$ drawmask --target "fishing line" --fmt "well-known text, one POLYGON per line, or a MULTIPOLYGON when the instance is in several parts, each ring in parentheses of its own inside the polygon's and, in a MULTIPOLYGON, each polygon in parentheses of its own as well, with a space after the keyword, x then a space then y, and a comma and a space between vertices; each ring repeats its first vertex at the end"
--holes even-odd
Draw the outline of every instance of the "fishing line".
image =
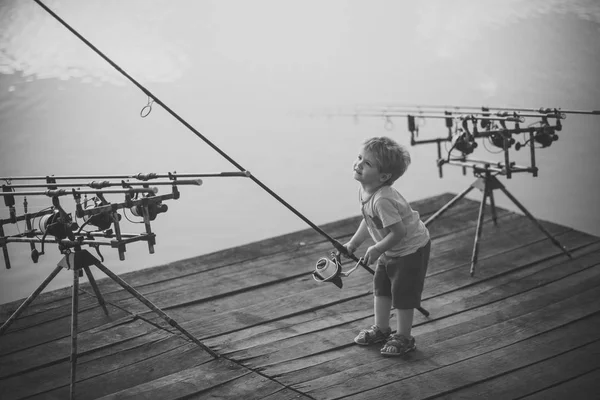
MULTIPOLYGON (((78 38, 120 73, 128 79, 144 93, 148 96, 149 100, 147 107, 152 105, 152 102, 158 104, 171 115, 219 154, 278 201, 306 223, 319 234, 331 242, 338 251, 357 262, 359 259, 353 254, 349 254, 344 246, 311 221, 248 171, 222 150, 192 126, 158 98, 126 72, 61 18, 49 8, 40 0, 34 0, 35 2, 78 38)), ((374 272, 372 269, 363 263, 359 264, 373 274, 374 272)))

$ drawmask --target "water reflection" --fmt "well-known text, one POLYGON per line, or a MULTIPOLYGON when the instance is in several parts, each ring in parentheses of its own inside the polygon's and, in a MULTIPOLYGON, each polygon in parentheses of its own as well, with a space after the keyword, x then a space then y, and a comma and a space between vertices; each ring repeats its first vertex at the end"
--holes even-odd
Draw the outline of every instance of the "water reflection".
MULTIPOLYGON (((124 2, 110 1, 49 1, 44 3, 64 19, 73 23, 75 29, 85 36, 89 34, 95 45, 104 48, 132 74, 142 81, 170 82, 181 77, 189 65, 189 60, 176 41, 172 41, 160 33, 165 24, 171 23, 166 2, 155 2, 151 8, 143 1, 124 2)), ((125 84, 123 77, 62 26, 33 1, 12 1, 4 1, 0 9, 0 23, 3 27, 0 45, 2 52, 1 72, 7 74, 19 72, 25 80, 54 78, 62 80, 75 79, 88 83, 100 83, 125 84)))

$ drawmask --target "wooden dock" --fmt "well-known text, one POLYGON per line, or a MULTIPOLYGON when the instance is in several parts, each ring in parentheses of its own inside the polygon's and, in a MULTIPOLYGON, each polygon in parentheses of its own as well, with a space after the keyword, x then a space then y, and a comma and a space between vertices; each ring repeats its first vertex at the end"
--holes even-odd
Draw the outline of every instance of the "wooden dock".
MULTIPOLYGON (((574 254, 570 260, 526 217, 499 208, 496 227, 487 209, 475 277, 468 275, 479 203, 465 198, 431 225, 432 253, 422 303, 431 314, 429 319, 416 312, 413 331, 418 349, 400 358, 382 358, 378 346, 366 348, 352 344, 357 331, 372 324, 371 274, 361 268, 344 280, 343 290, 329 283, 317 283, 310 277, 317 260, 332 251, 332 245, 311 229, 120 276, 220 356, 216 359, 186 338, 109 279, 98 280, 100 289, 108 303, 109 317, 104 314, 87 282, 80 285, 78 353, 76 399, 338 399, 418 399, 441 398, 486 399, 600 399, 600 238, 544 221, 543 226, 574 254)), ((20 399, 69 399, 71 288, 41 294, 0 339, 0 399, 20 399)), ((323 230, 343 242, 353 234, 359 222, 358 216, 322 226, 323 230)), ((453 197, 451 193, 413 203, 424 219, 453 197)), ((20 302, 1 305, 0 320, 6 320, 20 302)), ((92 266, 97 280, 104 275, 92 266)))

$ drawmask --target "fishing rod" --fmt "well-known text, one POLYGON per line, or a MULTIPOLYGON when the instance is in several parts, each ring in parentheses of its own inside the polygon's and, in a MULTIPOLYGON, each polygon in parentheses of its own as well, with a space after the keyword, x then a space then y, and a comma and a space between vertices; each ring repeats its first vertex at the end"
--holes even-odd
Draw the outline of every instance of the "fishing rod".
MULTIPOLYGON (((262 182, 196 129, 169 107, 161 100, 137 81, 67 23, 48 7, 40 0, 33 0, 68 30, 89 47, 97 54, 131 82, 156 103, 160 105, 161 107, 220 155, 228 161, 247 177, 251 179, 260 187, 292 212, 333 245, 335 249, 354 261, 359 262, 359 260, 354 254, 350 254, 342 244, 319 227, 282 198, 262 182)), ((375 272, 368 266, 361 262, 360 265, 372 274, 375 272)))
POLYGON ((52 180, 61 179, 65 180, 76 179, 106 179, 110 180, 117 179, 136 179, 142 181, 147 181, 153 179, 167 178, 173 180, 180 178, 192 178, 215 177, 247 177, 247 173, 234 171, 235 172, 205 173, 172 173, 170 172, 166 174, 150 173, 142 173, 127 175, 83 175, 41 176, 29 176, 7 177, 0 177, 0 180, 8 181, 19 180, 52 180))
MULTIPOLYGON (((510 111, 498 111, 494 112, 481 106, 480 111, 476 110, 470 110, 467 112, 459 112, 456 110, 449 110, 445 107, 443 112, 436 108, 402 108, 391 106, 384 106, 380 107, 372 106, 356 107, 354 113, 335 114, 331 115, 352 116, 372 116, 367 113, 385 113, 386 115, 399 116, 414 115, 412 116, 427 118, 443 118, 452 117, 457 118, 464 115, 475 115, 484 117, 488 117, 492 116, 496 117, 525 118, 536 118, 543 117, 565 119, 566 115, 559 110, 555 112, 543 114, 529 112, 525 113, 511 109, 510 111)), ((520 122, 524 122, 522 119, 520 122)))
POLYGON ((429 109, 438 109, 461 110, 480 110, 484 111, 489 110, 508 111, 529 112, 533 112, 543 114, 561 113, 566 114, 598 115, 600 115, 600 110, 565 110, 558 108, 549 108, 545 107, 535 108, 524 108, 502 107, 480 106, 463 106, 441 105, 403 105, 399 104, 397 105, 391 104, 393 105, 386 105, 381 107, 400 109, 414 109, 418 110, 429 109))
POLYGON ((397 112, 381 111, 379 112, 370 112, 365 113, 361 112, 355 113, 338 113, 333 115, 338 116, 354 116, 358 117, 362 116, 371 117, 408 117, 442 119, 446 119, 450 118, 457 119, 472 119, 496 121, 515 122, 525 122, 521 115, 513 116, 508 115, 504 116, 500 116, 484 115, 475 117, 472 112, 467 115, 437 114, 431 113, 421 114, 406 112, 397 112))
POLYGON ((15 196, 20 196, 43 195, 50 197, 58 197, 73 194, 84 194, 88 195, 91 194, 95 195, 102 194, 156 194, 159 190, 156 188, 130 188, 128 189, 111 189, 99 191, 97 190, 80 190, 52 189, 44 191, 21 191, 23 192, 4 191, 0 192, 0 196, 10 197, 15 196))
MULTIPOLYGON (((147 185, 149 183, 139 182, 111 182, 107 180, 101 181, 82 182, 68 183, 54 183, 54 182, 42 184, 41 183, 37 184, 36 183, 30 184, 12 184, 2 185, 3 190, 6 188, 11 189, 49 187, 89 187, 95 189, 102 189, 108 187, 120 186, 123 187, 147 185)), ((200 186, 203 180, 197 179, 195 180, 186 180, 166 181, 152 182, 152 185, 156 186, 169 185, 193 185, 200 186)))

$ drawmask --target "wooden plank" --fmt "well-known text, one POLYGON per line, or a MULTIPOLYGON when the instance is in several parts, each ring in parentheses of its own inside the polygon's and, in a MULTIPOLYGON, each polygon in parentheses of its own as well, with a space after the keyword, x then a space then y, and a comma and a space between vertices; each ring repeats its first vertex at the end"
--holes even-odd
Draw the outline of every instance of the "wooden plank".
POLYGON ((241 351, 252 351, 252 353, 260 354, 267 351, 265 347, 277 342, 309 334, 313 332, 354 321, 362 320, 373 315, 372 309, 368 305, 372 303, 371 296, 366 297, 360 297, 333 304, 329 304, 324 308, 310 312, 301 313, 282 319, 268 322, 217 336, 206 340, 206 344, 220 353, 240 360, 246 357, 253 357, 248 353, 242 356, 241 351))
MULTIPOLYGON (((225 270, 220 269, 196 278, 186 280, 184 285, 180 280, 173 288, 148 295, 148 298, 156 304, 161 304, 167 311, 170 306, 175 307, 186 306, 190 303, 208 300, 229 290, 229 296, 238 292, 258 288, 267 289, 261 286, 268 284, 274 284, 283 279, 289 279, 304 276, 310 277, 316 257, 312 251, 307 254, 302 253, 294 254, 285 262, 267 263, 249 266, 242 263, 235 266, 231 266, 225 270)), ((118 305, 129 310, 139 311, 133 299, 126 302, 119 302, 118 305)), ((524 234, 520 242, 513 242, 513 246, 522 246, 528 242, 524 234)), ((510 232, 518 231, 518 221, 514 219, 515 225, 505 224, 511 228, 510 232)), ((435 257, 439 242, 434 241, 433 257, 435 257)), ((323 244, 322 254, 327 254, 328 244, 323 244)), ((456 245, 447 244, 447 247, 455 251, 456 245)), ((534 238, 539 238, 540 233, 534 232, 534 238)), ((181 312, 177 311, 175 315, 181 316, 181 312)), ((190 318, 183 315, 183 320, 190 318)), ((312 283, 312 279, 308 279, 308 283, 312 283)), ((508 237, 512 235, 504 233, 508 237)), ((224 301, 220 301, 221 306, 224 301)))
MULTIPOLYGON (((57 308, 66 307, 70 307, 71 301, 71 286, 67 287, 61 288, 46 292, 42 292, 21 314, 20 319, 34 315, 43 315, 49 312, 53 312, 57 308)), ((0 305, 0 321, 6 321, 22 303, 24 299, 18 300, 3 304, 0 305)), ((42 280, 40 280, 41 285, 42 280)))
MULTIPOLYGON (((0 356, 33 347, 60 339, 70 337, 71 333, 71 316, 69 315, 58 319, 53 320, 13 332, 9 331, 0 337, 0 356), (39 334, 43 331, 43 335, 39 334)), ((104 312, 102 308, 96 304, 95 307, 89 308, 78 313, 78 330, 79 334, 119 319, 129 315, 124 311, 109 304, 106 305, 109 312, 108 317, 104 312)))
MULTIPOLYGON (((148 295, 151 301, 166 309, 191 302, 200 300, 226 292, 231 293, 240 290, 249 290, 262 285, 284 279, 288 279, 312 272, 312 268, 306 266, 313 266, 317 259, 328 254, 333 248, 329 242, 322 241, 317 243, 300 247, 290 248, 287 252, 283 252, 267 255, 259 259, 253 259, 229 264, 225 267, 208 270, 199 270, 195 273, 173 278, 167 281, 154 282, 137 289, 143 294, 148 295)), ((118 303, 121 307, 139 312, 143 310, 132 300, 126 300, 118 303)), ((456 230, 465 229, 464 224, 450 223, 456 230)), ((439 226, 447 225, 447 220, 440 220, 439 226)), ((118 297, 108 296, 107 298, 112 301, 116 301, 118 297)), ((346 240, 353 234, 352 230, 345 236, 346 240)))
MULTIPOLYGON (((468 274, 469 263, 464 263, 449 269, 442 274, 434 274, 426 277, 424 298, 434 297, 451 291, 457 288, 477 284, 481 281, 509 272, 535 262, 539 262, 558 257, 567 260, 567 256, 547 239, 531 243, 527 246, 522 246, 516 249, 500 249, 499 253, 487 254, 479 259, 476 273, 473 278, 468 274)), ((568 231, 555 237, 564 245, 572 249, 594 243, 597 239, 591 236, 574 231, 568 231)))
MULTIPOLYGON (((90 379, 83 379, 78 381, 75 387, 75 396, 77 400, 96 399, 105 395, 112 399, 114 393, 125 392, 139 385, 143 385, 159 380, 175 382, 174 376, 181 373, 185 375, 187 371, 199 369, 204 370, 210 370, 215 367, 212 357, 195 344, 189 343, 158 354, 144 358, 139 361, 106 373, 97 375, 90 379), (208 363, 212 367, 205 367, 208 363)), ((31 399, 63 400, 69 398, 69 386, 65 385, 56 389, 35 395, 31 399)), ((205 384, 204 380, 210 380, 210 373, 207 377, 197 375, 196 380, 205 384)), ((159 396, 153 398, 168 399, 159 396)), ((139 396, 143 398, 142 389, 139 396)), ((223 371, 214 371, 215 374, 223 371)), ((180 381, 182 385, 188 384, 180 381)), ((148 347, 148 351, 153 351, 148 347)))
POLYGON ((286 389, 280 391, 264 398, 263 400, 312 400, 312 398, 298 392, 286 388, 286 389))
POLYGON ((524 400, 562 400, 566 399, 589 400, 597 400, 600 393, 600 369, 597 369, 556 386, 551 387, 533 394, 521 398, 524 400))
MULTIPOLYGON (((453 306, 446 308, 444 302, 436 303, 430 308, 426 301, 427 308, 432 311, 433 319, 425 319, 417 315, 415 326, 420 327, 414 331, 418 332, 419 338, 428 332, 436 331, 446 325, 453 325, 471 320, 475 314, 471 313, 457 314, 461 307, 451 303, 459 299, 465 298, 466 309, 470 309, 502 299, 560 279, 560 271, 564 272, 564 277, 598 263, 598 245, 586 249, 586 253, 576 252, 574 256, 578 257, 566 264, 558 263, 547 263, 533 264, 543 272, 529 276, 523 281, 513 285, 511 275, 502 275, 487 282, 486 287, 495 287, 493 280, 498 281, 498 290, 490 290, 485 296, 479 295, 477 299, 470 300, 468 296, 470 291, 478 286, 472 286, 447 294, 447 300, 453 306), (549 271, 543 270, 550 265, 549 271), (439 325, 433 322, 439 320, 439 325)), ((298 360, 275 365, 271 367, 266 367, 265 372, 269 374, 287 374, 300 380, 302 374, 308 373, 310 367, 317 364, 328 365, 327 363, 335 364, 335 360, 344 356, 347 349, 341 349, 318 354, 298 360)), ((355 349, 355 353, 348 354, 349 365, 353 365, 352 355, 358 357, 360 350, 355 349)), ((333 334, 339 337, 345 335, 351 338, 352 332, 337 332, 333 334)), ((517 277, 524 274, 529 268, 516 271, 517 277)), ((343 364, 335 370, 343 370, 351 366, 343 364)), ((362 325, 366 325, 371 322, 366 318, 362 325)), ((481 313, 486 314, 490 309, 483 309, 481 313)), ((363 309, 365 309, 370 305, 365 302, 363 309)), ((321 373, 317 370, 313 374, 317 376, 321 373)), ((475 290, 476 296, 480 293, 475 290)), ((330 369, 336 366, 329 366, 330 369)), ((255 352, 260 353, 260 349, 255 352)))
MULTIPOLYGON (((441 320, 433 322, 438 325, 439 329, 424 335, 419 335, 418 340, 426 343, 439 341, 476 330, 486 328, 510 318, 514 318, 544 306, 550 301, 557 301, 573 295, 586 288, 600 283, 600 267, 586 270, 565 279, 558 284, 550 284, 503 301, 486 305, 468 313, 473 317, 468 320, 454 324, 441 320)), ((240 357, 246 358, 252 356, 248 364, 255 368, 259 368, 325 351, 329 348, 333 348, 341 344, 352 345, 352 339, 360 328, 360 323, 353 323, 347 326, 317 332, 307 337, 289 340, 271 345, 269 351, 256 353, 256 349, 239 353, 240 357), (349 338, 346 342, 340 343, 342 337, 349 338)), ((380 355, 374 354, 377 361, 380 355)))
MULTIPOLYGON (((227 353, 261 344, 282 339, 289 335, 305 334, 311 330, 309 325, 314 324, 314 330, 322 329, 329 325, 334 325, 372 315, 368 307, 364 306, 368 300, 354 299, 348 302, 338 303, 318 311, 319 319, 314 313, 297 315, 281 320, 222 335, 208 341, 209 345, 218 347, 222 344, 222 349, 227 353)), ((503 283, 507 284, 521 276, 531 275, 538 270, 552 267, 556 277, 547 277, 545 283, 566 275, 571 271, 575 272, 581 268, 584 261, 589 263, 590 258, 599 259, 597 255, 588 256, 585 259, 564 264, 562 259, 554 259, 528 266, 535 269, 529 273, 529 268, 523 268, 517 271, 515 276, 508 274, 494 277, 482 284, 468 286, 465 292, 461 291, 448 293, 425 302, 425 307, 432 312, 432 318, 436 318, 450 315, 462 307, 469 308, 466 300, 470 301, 470 308, 486 300, 482 298, 471 300, 470 297, 494 287, 503 283)), ((497 299, 511 295, 510 293, 517 293, 519 288, 512 284, 507 288, 486 294, 497 299)), ((596 245, 574 252, 576 258, 598 250, 600 246, 596 245)), ((518 286, 525 290, 532 285, 537 286, 538 282, 526 282, 518 286)), ((416 318, 417 324, 430 320, 417 313, 416 318)), ((537 276, 529 280, 538 280, 544 277, 537 276)), ((290 292, 294 292, 295 288, 290 288, 290 292)), ((516 259, 521 258, 518 253, 516 259)))
POLYGON ((115 399, 159 399, 163 400, 178 399, 208 390, 219 385, 225 384, 249 373, 250 371, 230 361, 223 359, 219 359, 193 367, 185 369, 179 372, 133 386, 129 388, 103 396, 100 398, 104 400, 115 399))
MULTIPOLYGON (((476 275, 481 271, 481 262, 490 256, 499 254, 530 245, 537 242, 549 240, 536 226, 524 222, 523 217, 512 214, 501 219, 498 227, 491 226, 487 233, 482 236, 479 243, 478 262, 476 269, 476 275)), ((456 234, 450 235, 433 242, 428 273, 428 277, 459 267, 470 266, 475 230, 475 228, 464 230, 456 234)), ((565 234, 572 229, 553 224, 541 223, 552 235, 557 236, 565 234)))
MULTIPOLYGON (((424 343, 424 348, 401 359, 382 359, 377 349, 364 349, 361 355, 354 355, 354 362, 343 371, 330 375, 322 375, 318 378, 291 386, 313 397, 323 399, 360 393, 394 382, 421 375, 427 376, 432 371, 520 342, 597 313, 600 309, 600 286, 538 310, 479 329, 445 340, 424 343), (355 366, 359 362, 363 364, 355 366)), ((280 376, 278 380, 283 383, 280 376)))
MULTIPOLYGON (((469 381, 473 382, 475 377, 475 384, 457 389, 447 394, 435 398, 444 399, 465 398, 503 399, 520 397, 531 394, 579 377, 600 368, 600 339, 585 345, 585 339, 578 336, 574 337, 564 330, 559 328, 559 332, 552 331, 548 334, 561 335, 550 342, 556 346, 548 349, 546 343, 540 344, 540 338, 535 338, 535 342, 529 340, 507 348, 493 354, 487 354, 474 361, 480 367, 475 367, 483 376, 469 376, 469 381), (565 341, 577 347, 566 351, 552 358, 552 354, 565 350, 565 341), (493 366, 493 370, 480 364, 489 361, 493 366), (495 377, 490 379, 485 376, 493 372, 495 377), (521 365, 527 363, 531 363, 515 370, 516 365, 521 365), (542 357, 548 357, 536 363, 535 360, 542 357)), ((598 333, 596 327, 592 327, 587 324, 583 326, 575 322, 579 329, 598 333)), ((463 364, 455 366, 470 372, 472 367, 463 364)), ((572 331, 572 326, 567 326, 572 331)), ((582 333, 578 331, 576 335, 582 333)), ((596 395, 600 394, 599 390, 596 395)))
MULTIPOLYGON (((457 291, 451 291, 425 300, 426 306, 431 309, 442 310, 450 305, 455 309, 471 309, 471 303, 478 304, 477 296, 485 292, 491 293, 496 290, 500 290, 504 293, 511 293, 509 288, 520 287, 525 281, 542 279, 542 284, 559 279, 572 273, 595 264, 600 260, 600 239, 598 241, 582 245, 572 249, 573 259, 561 256, 542 260, 538 262, 528 262, 506 273, 487 279, 478 281, 476 285, 470 285, 462 287, 457 291), (464 302, 463 307, 456 307, 457 302, 464 302)), ((515 259, 519 260, 519 255, 532 253, 524 249, 515 251, 515 259)), ((530 284, 536 285, 537 281, 530 284)))
MULTIPOLYGON (((282 297, 274 297, 270 300, 241 307, 237 303, 233 304, 240 309, 205 316, 195 314, 198 320, 191 320, 185 323, 185 327, 195 334, 205 339, 214 336, 246 328, 253 325, 263 324, 269 321, 286 317, 297 313, 314 311, 327 305, 331 300, 339 301, 363 295, 371 290, 371 276, 364 271, 360 274, 347 281, 348 285, 333 299, 330 292, 335 289, 332 285, 326 286, 319 284, 313 289, 307 290, 282 297)), ((449 277, 460 275, 459 286, 452 286, 452 279, 448 282, 442 280, 446 292, 454 290, 463 285, 471 284, 475 281, 462 271, 454 270, 448 273, 449 277)), ((486 272, 488 278, 509 271, 508 267, 502 265, 486 272)), ((426 282, 425 297, 429 297, 430 284, 426 282)), ((261 292, 267 291, 270 287, 262 288, 261 292)), ((433 290, 437 289, 434 285, 433 290)))
MULTIPOLYGON (((0 378, 6 377, 66 360, 70 357, 71 345, 71 336, 5 355, 0 358, 0 378)), ((116 344, 152 332, 158 328, 144 321, 129 317, 111 324, 106 324, 100 327, 84 332, 78 336, 78 353, 82 354, 116 344)))
MULTIPOLYGON (((504 299, 556 281, 597 264, 600 260, 600 243, 594 247, 586 248, 573 254, 575 258, 566 263, 554 260, 534 265, 532 271, 525 269, 517 271, 514 275, 509 274, 494 278, 495 282, 488 282, 483 290, 473 291, 479 286, 473 286, 447 294, 444 302, 438 301, 431 307, 426 304, 431 313, 430 319, 419 315, 415 320, 415 326, 428 324, 420 329, 421 334, 438 329, 437 325, 431 322, 471 309, 504 299)), ((360 320, 365 326, 369 323, 368 319, 372 316, 371 297, 367 299, 359 298, 333 305, 314 313, 303 314, 286 319, 249 328, 236 332, 216 337, 207 341, 210 346, 238 359, 255 357, 272 352, 273 343, 280 342, 281 347, 287 347, 294 344, 286 339, 360 320)))
MULTIPOLYGON (((459 313, 506 299, 528 291, 552 283, 559 283, 563 279, 589 268, 596 266, 600 263, 600 242, 591 246, 585 247, 580 251, 574 252, 574 258, 565 260, 561 259, 551 259, 541 263, 534 264, 528 268, 519 269, 510 273, 497 276, 480 284, 464 287, 457 291, 450 292, 432 299, 431 303, 425 302, 434 311, 437 318, 426 320, 417 315, 416 324, 427 323, 420 332, 424 333, 438 329, 435 320, 454 315, 454 322, 463 317, 459 313)), ((469 318, 474 314, 470 314, 464 318, 469 318)))
MULTIPOLYGON (((35 302, 28 306, 18 318, 14 320, 9 329, 8 332, 13 332, 18 331, 44 323, 57 321, 63 319, 71 314, 71 297, 62 301, 53 302, 53 307, 49 307, 40 312, 26 313, 36 302, 35 302), (23 314, 28 314, 24 316, 23 314)), ((99 305, 97 298, 95 296, 80 290, 78 298, 79 310, 80 313, 93 309, 99 305)))
POLYGON ((253 372, 232 380, 223 385, 217 386, 204 391, 187 396, 185 400, 216 399, 232 399, 255 400, 262 400, 274 396, 278 399, 287 397, 291 399, 298 398, 298 393, 290 390, 288 396, 282 392, 287 389, 282 385, 271 379, 253 372))
MULTIPOLYGON (((77 372, 77 381, 82 381, 117 370, 126 366, 131 365, 190 343, 179 336, 162 331, 158 331, 118 343, 109 347, 78 355, 77 372)), ((3 399, 17 399, 47 392, 70 385, 70 363, 67 359, 61 362, 51 364, 2 380, 2 387, 5 392, 3 399)))
MULTIPOLYGON (((488 353, 447 366, 436 369, 428 373, 399 380, 393 380, 388 384, 352 395, 347 399, 374 400, 384 398, 399 398, 422 399, 429 398, 443 394, 447 394, 451 397, 452 392, 467 386, 532 364, 568 352, 574 353, 563 357, 563 359, 580 363, 599 364, 592 359, 600 356, 600 332, 596 329, 600 322, 600 315, 596 314, 543 333, 533 338, 521 341, 488 353), (590 344, 582 349, 576 349, 582 345, 590 344), (584 350, 591 352, 591 354, 584 354, 584 350), (577 361, 575 356, 583 357, 577 361)), ((496 397, 498 393, 483 391, 481 397, 477 396, 478 391, 472 392, 476 396, 471 398, 513 398, 528 394, 529 390, 523 391, 516 390, 512 395, 506 397, 500 396, 496 397)), ((528 383, 535 387, 535 376, 528 376, 528 383)), ((459 395, 470 395, 468 391, 460 391, 459 395)), ((575 365, 566 364, 572 369, 577 369, 575 365)))
POLYGON ((368 284, 371 280, 371 276, 366 273, 358 279, 354 279, 343 291, 335 292, 339 290, 333 286, 317 285, 311 289, 285 296, 278 299, 274 299, 244 307, 224 313, 219 313, 206 316, 198 316, 197 319, 186 322, 184 326, 196 335, 204 339, 272 321, 292 315, 309 312, 315 312, 333 301, 341 301, 367 295, 370 288, 368 284))
MULTIPOLYGON (((570 278, 570 285, 564 280, 541 287, 513 297, 508 305, 504 301, 492 303, 464 313, 433 322, 440 329, 421 334, 428 324, 414 328, 414 334, 417 338, 419 347, 424 349, 429 354, 426 358, 419 353, 415 356, 424 363, 411 373, 425 373, 434 361, 437 367, 475 355, 479 346, 486 344, 492 348, 517 337, 504 337, 496 343, 481 342, 481 334, 490 331, 497 324, 510 324, 506 321, 534 319, 536 315, 547 315, 553 309, 562 305, 575 308, 576 313, 582 310, 572 303, 573 296, 578 297, 582 289, 577 282, 583 282, 595 288, 588 278, 597 274, 600 267, 595 267, 593 271, 587 270, 570 278), (451 351, 447 348, 450 343, 457 343, 450 347, 451 351), (474 316, 467 319, 465 315, 474 316), (480 342, 478 346, 471 345, 480 342)), ((283 350, 270 359, 260 358, 251 360, 253 367, 271 364, 262 371, 268 375, 278 375, 278 380, 286 385, 301 384, 296 388, 302 390, 304 384, 313 389, 332 386, 335 390, 337 383, 341 385, 349 379, 366 380, 366 376, 396 365, 397 361, 382 359, 378 352, 378 348, 366 349, 351 344, 351 340, 360 324, 349 325, 349 329, 334 329, 323 331, 320 337, 311 336, 315 349, 308 352, 299 347, 283 350), (319 340, 327 337, 336 338, 337 346, 331 343, 330 348, 334 349, 340 345, 340 338, 346 337, 350 347, 321 356, 319 351, 326 351, 326 346, 319 347, 319 340), (316 355, 294 362, 292 354, 308 356, 311 352, 316 355), (276 363, 287 359, 292 360, 293 368, 286 368, 285 364, 280 365, 276 363)), ((535 327, 541 329, 545 325, 553 326, 564 319, 569 322, 574 315, 564 315, 562 310, 560 317, 550 318, 535 327)), ((374 386, 378 378, 371 376, 374 386)), ((304 345, 308 348, 310 344, 308 339, 304 345)))

